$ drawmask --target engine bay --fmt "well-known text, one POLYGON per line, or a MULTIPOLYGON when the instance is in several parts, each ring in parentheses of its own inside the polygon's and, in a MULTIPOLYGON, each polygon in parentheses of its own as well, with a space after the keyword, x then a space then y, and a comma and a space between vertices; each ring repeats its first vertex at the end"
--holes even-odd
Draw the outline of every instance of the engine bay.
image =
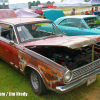
MULTIPOLYGON (((65 47, 60 47, 44 46, 38 46, 34 48, 30 47, 29 49, 31 49, 31 50, 36 52, 46 57, 59 64, 65 67, 66 67, 71 70, 78 68, 87 64, 91 62, 92 62, 92 48, 88 46, 89 47, 83 47, 79 49, 73 49, 65 47)), ((94 51, 94 60, 98 59, 99 57, 99 53, 98 53, 94 51)))

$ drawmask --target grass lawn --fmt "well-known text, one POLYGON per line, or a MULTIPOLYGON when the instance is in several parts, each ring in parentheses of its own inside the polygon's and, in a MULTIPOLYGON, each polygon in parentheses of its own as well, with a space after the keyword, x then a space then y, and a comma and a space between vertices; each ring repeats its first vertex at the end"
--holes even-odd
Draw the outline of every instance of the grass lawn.
MULTIPOLYGON (((66 14, 64 15, 66 16, 70 16, 70 13, 66 14)), ((81 13, 75 13, 75 15, 81 15, 81 13)))
MULTIPOLYGON (((61 9, 63 11, 71 11, 73 7, 61 7, 57 7, 57 9, 61 9)), ((74 8, 78 10, 79 9, 81 8, 79 7, 74 7, 74 8)), ((81 9, 83 8, 82 6, 81 9)))
POLYGON ((100 100, 100 75, 97 76, 97 81, 92 84, 91 85, 87 87, 86 84, 75 89, 66 93, 62 94, 58 94, 52 91, 49 91, 49 93, 45 95, 41 96, 39 96, 35 95, 31 88, 31 87, 27 78, 22 74, 11 66, 2 60, 0 58, 0 93, 7 93, 11 92, 15 93, 18 92, 22 93, 25 92, 29 94, 26 96, 8 96, 10 95, 4 96, 0 96, 0 100, 100 100))
MULTIPOLYGON (((75 9, 75 15, 81 15, 81 12, 84 12, 85 14, 86 11, 83 11, 83 9, 87 8, 87 11, 88 11, 89 8, 92 8, 90 7, 74 7, 75 9), (80 10, 80 12, 77 12, 77 10, 80 10)), ((73 7, 61 7, 57 7, 57 9, 61 9, 63 12, 66 11, 70 11, 71 13, 71 11, 73 7)), ((70 13, 66 13, 65 16, 69 16, 70 14, 70 13)), ((89 10, 89 12, 90 12, 90 11, 89 10)))
MULTIPOLYGON (((61 7, 57 7, 57 9, 61 9, 63 11, 71 11, 73 7, 61 7)), ((89 8, 87 7, 74 7, 74 8, 78 10, 80 9, 89 8)))

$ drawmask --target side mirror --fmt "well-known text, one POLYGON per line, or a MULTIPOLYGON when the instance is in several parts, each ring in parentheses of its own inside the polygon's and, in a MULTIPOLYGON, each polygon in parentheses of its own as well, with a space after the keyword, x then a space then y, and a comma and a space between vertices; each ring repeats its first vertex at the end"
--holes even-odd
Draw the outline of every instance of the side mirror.
POLYGON ((14 41, 11 40, 9 43, 11 46, 14 45, 14 41))

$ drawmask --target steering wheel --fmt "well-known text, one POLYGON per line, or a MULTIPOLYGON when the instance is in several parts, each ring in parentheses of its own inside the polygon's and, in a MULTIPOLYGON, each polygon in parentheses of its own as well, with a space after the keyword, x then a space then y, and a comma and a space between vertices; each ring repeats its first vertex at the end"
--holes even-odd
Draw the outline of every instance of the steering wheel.
POLYGON ((53 34, 53 32, 51 32, 47 31, 44 35, 45 36, 49 34, 53 34))

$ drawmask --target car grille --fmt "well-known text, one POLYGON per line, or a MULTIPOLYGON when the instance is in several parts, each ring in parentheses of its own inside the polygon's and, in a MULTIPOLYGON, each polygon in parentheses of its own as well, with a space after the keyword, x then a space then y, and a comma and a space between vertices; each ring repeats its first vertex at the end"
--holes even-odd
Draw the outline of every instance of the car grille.
POLYGON ((94 61, 93 62, 86 65, 80 68, 73 70, 73 76, 72 80, 78 77, 82 76, 82 77, 86 75, 88 72, 92 72, 96 70, 94 69, 98 69, 100 65, 100 59, 94 61))

